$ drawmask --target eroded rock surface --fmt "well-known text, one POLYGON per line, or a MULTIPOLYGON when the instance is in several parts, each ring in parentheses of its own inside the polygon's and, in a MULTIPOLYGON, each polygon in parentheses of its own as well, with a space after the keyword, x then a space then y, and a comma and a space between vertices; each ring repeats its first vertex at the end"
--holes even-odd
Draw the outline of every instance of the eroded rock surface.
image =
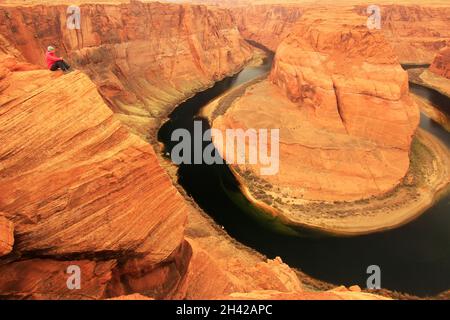
POLYGON ((244 38, 252 40, 263 45, 273 51, 275 51, 279 44, 291 31, 293 27, 298 21, 302 15, 304 8, 297 5, 275 5, 266 5, 244 6, 230 9, 235 19, 241 33, 244 38))
POLYGON ((439 51, 430 67, 430 71, 445 78, 450 79, 450 46, 448 46, 439 51))
POLYGON ((14 224, 9 220, 2 216, 1 211, 0 214, 0 257, 8 254, 12 251, 14 243, 14 224))
MULTIPOLYGON (((418 69, 409 71, 410 73, 410 79, 414 82, 420 85, 425 86, 434 90, 450 98, 450 45, 440 50, 437 54, 431 65, 428 69, 418 69)), ((438 116, 433 116, 434 119, 446 126, 445 123, 448 122, 448 118, 444 113, 449 110, 443 110, 444 112, 441 118, 438 114, 438 116)))

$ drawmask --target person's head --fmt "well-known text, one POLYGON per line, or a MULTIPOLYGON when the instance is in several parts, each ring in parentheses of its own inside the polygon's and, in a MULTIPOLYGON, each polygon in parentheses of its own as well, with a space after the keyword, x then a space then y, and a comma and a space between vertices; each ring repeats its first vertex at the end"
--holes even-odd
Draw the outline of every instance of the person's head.
POLYGON ((50 52, 54 52, 55 50, 56 49, 52 46, 48 46, 47 51, 50 52))

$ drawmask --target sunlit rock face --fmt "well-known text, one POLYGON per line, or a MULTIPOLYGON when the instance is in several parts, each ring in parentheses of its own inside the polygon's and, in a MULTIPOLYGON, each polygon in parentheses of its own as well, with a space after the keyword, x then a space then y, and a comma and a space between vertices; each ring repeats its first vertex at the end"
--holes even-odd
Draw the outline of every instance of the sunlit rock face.
POLYGON ((0 257, 8 254, 12 251, 14 243, 14 224, 9 220, 3 216, 2 216, 0 211, 0 257))
POLYGON ((244 38, 252 40, 264 45, 271 50, 275 51, 280 42, 285 38, 302 15, 303 9, 297 5, 278 5, 260 5, 239 7, 230 9, 235 19, 241 33, 244 38))
MULTIPOLYGON (((113 275, 127 276, 128 272, 117 260, 140 259, 146 263, 141 269, 143 274, 152 273, 171 264, 175 253, 182 248, 185 224, 189 210, 184 200, 173 185, 165 170, 160 166, 152 147, 121 124, 104 102, 95 85, 88 76, 78 71, 64 75, 39 69, 16 58, 17 51, 9 50, 10 46, 4 46, 8 53, 0 55, 1 90, 0 107, 1 138, 0 155, 0 206, 3 216, 14 223, 14 249, 7 261, 1 263, 1 277, 0 294, 7 298, 104 298, 116 292, 113 275), (81 267, 86 287, 76 294, 68 289, 65 283, 67 266, 72 263, 81 267), (50 290, 48 281, 55 284, 50 290), (20 262, 14 259, 25 256, 20 262), (46 258, 41 260, 32 257, 46 258)), ((170 292, 183 273, 183 263, 166 275, 172 275, 171 285, 160 291, 161 295, 170 292)), ((156 284, 147 286, 149 291, 155 290, 156 284)))
MULTIPOLYGON (((380 4, 381 13, 381 28, 387 40, 392 46, 401 63, 423 64, 432 62, 437 51, 444 47, 450 40, 450 31, 448 27, 448 18, 450 15, 450 7, 448 3, 442 1, 440 5, 424 3, 417 5, 386 5, 380 4)), ((357 11, 362 14, 367 15, 367 6, 357 6, 357 11)))
MULTIPOLYGON (((222 130, 229 128, 280 128, 280 169, 277 175, 262 177, 271 184, 278 187, 293 198, 315 200, 355 200, 385 193, 398 186, 409 169, 409 153, 411 142, 419 121, 418 108, 409 96, 407 74, 400 66, 395 54, 380 31, 371 31, 364 27, 344 25, 330 21, 319 21, 298 26, 278 47, 273 68, 269 79, 249 88, 246 92, 225 114, 214 121, 214 126, 222 130)), ((254 174, 259 175, 261 165, 241 167, 244 171, 250 169, 254 174)))
POLYGON ((432 64, 430 67, 430 71, 445 78, 450 79, 450 46, 448 46, 439 51, 432 64))
POLYGON ((25 57, 29 62, 44 66, 44 49, 51 44, 56 47, 59 55, 65 56, 76 67, 85 71, 96 84, 102 96, 125 124, 143 136, 159 123, 158 119, 166 115, 174 105, 189 96, 195 91, 210 85, 214 81, 237 71, 252 57, 252 48, 242 39, 228 11, 201 6, 135 2, 121 5, 91 4, 81 5, 81 31, 66 29, 66 6, 5 7, 0 9, 0 31, 25 57))

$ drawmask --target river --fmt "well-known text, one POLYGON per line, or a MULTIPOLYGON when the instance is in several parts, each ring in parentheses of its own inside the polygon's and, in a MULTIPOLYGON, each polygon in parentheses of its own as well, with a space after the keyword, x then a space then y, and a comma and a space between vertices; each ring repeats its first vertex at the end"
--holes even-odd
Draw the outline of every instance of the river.
MULTIPOLYGON (((330 237, 314 238, 290 236, 279 232, 277 227, 254 207, 240 192, 235 179, 226 165, 181 165, 178 169, 178 182, 197 203, 205 211, 235 239, 271 258, 279 256, 290 266, 299 269, 312 277, 338 285, 350 285, 357 284, 365 288, 367 279, 366 268, 371 265, 378 265, 381 269, 381 287, 388 289, 424 297, 437 294, 450 288, 450 196, 445 197, 417 219, 398 229, 370 235, 347 238, 343 237, 330 237)), ((165 146, 165 153, 169 153, 174 144, 170 139, 172 131, 178 128, 185 128, 193 132, 193 120, 202 120, 204 130, 209 128, 208 122, 197 115, 200 109, 213 99, 230 89, 264 74, 271 70, 272 56, 260 67, 248 67, 238 74, 220 81, 213 87, 196 95, 176 108, 169 117, 168 121, 159 129, 158 138, 165 146)), ((449 145, 450 135, 432 120, 422 114, 421 127, 435 135, 449 145)), ((430 91, 420 89, 416 92, 426 98, 430 91)), ((443 103, 443 107, 449 104, 448 100, 433 103, 443 103)))

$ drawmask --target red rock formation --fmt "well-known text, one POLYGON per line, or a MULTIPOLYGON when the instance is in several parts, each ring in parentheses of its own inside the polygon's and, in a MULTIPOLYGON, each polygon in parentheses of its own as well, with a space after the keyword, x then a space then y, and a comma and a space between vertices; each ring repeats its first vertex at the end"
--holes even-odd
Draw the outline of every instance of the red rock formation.
POLYGON ((445 78, 450 79, 450 46, 446 47, 439 51, 430 67, 430 71, 445 78))
MULTIPOLYGON (((201 72, 202 85, 244 62, 249 54, 248 48, 233 30, 221 28, 219 21, 227 26, 227 18, 219 11, 210 11, 202 7, 147 5, 137 4, 117 6, 88 5, 82 7, 86 30, 82 50, 75 50, 73 36, 60 26, 65 14, 64 7, 0 8, 0 65, 0 208, 3 216, 14 222, 16 239, 12 255, 0 259, 0 298, 12 299, 100 299, 138 294, 156 298, 200 298, 221 297, 235 291, 274 290, 285 292, 302 290, 296 274, 279 260, 267 262, 253 252, 233 242, 222 233, 206 231, 212 225, 192 209, 177 191, 159 162, 152 147, 127 129, 109 109, 97 90, 96 83, 104 97, 116 111, 124 112, 123 97, 131 96, 127 103, 134 103, 134 95, 143 101, 154 94, 139 96, 140 75, 149 71, 137 63, 145 63, 154 69, 160 58, 165 64, 158 77, 171 82, 170 87, 179 99, 176 79, 194 81, 196 72, 201 72), (28 62, 41 63, 42 50, 49 41, 65 48, 71 59, 79 58, 76 64, 86 70, 96 82, 78 70, 69 74, 53 73, 38 68, 28 62), (77 265, 81 272, 81 290, 70 290, 67 286, 67 267, 77 265), (148 18, 154 31, 169 26, 179 26, 167 29, 169 37, 161 38, 147 30, 150 25, 132 20, 143 15, 148 18), (177 66, 176 55, 193 58, 196 67, 177 66), (141 52, 146 45, 160 53, 151 60, 141 52), (183 237, 188 213, 191 221, 189 243, 183 237), (234 58, 229 58, 228 52, 236 45, 239 49, 234 58), (126 89, 102 84, 105 79, 126 89), (216 286, 210 280, 216 274, 219 282, 216 286), (112 76, 109 69, 112 65, 115 69, 112 76), (170 68, 170 78, 164 75, 170 68), (101 19, 107 12, 109 19, 101 19)), ((149 114, 145 114, 135 123, 145 122, 149 114)))
POLYGON ((285 38, 302 15, 303 9, 297 5, 258 5, 254 6, 249 6, 233 8, 230 9, 233 14, 240 31, 244 38, 252 40, 264 45, 271 50, 275 51, 280 42, 285 38))
POLYGON ((0 212, 0 257, 9 254, 12 250, 14 243, 14 224, 9 220, 3 217, 0 212))
MULTIPOLYGON (((220 128, 281 128, 280 170, 277 175, 264 177, 269 183, 281 188, 296 198, 315 200, 359 199, 382 194, 391 190, 401 182, 409 167, 409 153, 411 142, 419 121, 418 108, 409 96, 407 74, 399 65, 394 53, 380 32, 372 32, 363 27, 346 26, 328 21, 302 25, 283 42, 278 48, 270 79, 276 89, 265 82, 248 89, 246 94, 229 109, 225 116, 216 120, 214 126, 220 128), (290 99, 284 98, 280 91, 290 99)), ((253 173, 260 175, 260 165, 251 168, 253 173)))
POLYGON ((274 290, 280 292, 303 292, 302 286, 294 271, 291 269, 278 258, 273 260, 261 261, 254 260, 254 257, 246 256, 239 250, 234 249, 234 252, 222 249, 217 252, 207 252, 200 243, 193 239, 189 240, 193 250, 193 255, 186 276, 184 283, 180 286, 175 297, 178 299, 216 299, 235 292, 246 292, 254 290, 274 290), (217 253, 223 254, 221 258, 217 253))
MULTIPOLYGON (((446 45, 450 40, 450 32, 448 28, 448 17, 450 13, 450 8, 445 1, 441 1, 440 5, 428 4, 415 5, 407 3, 392 5, 385 5, 383 1, 376 3, 381 7, 382 31, 393 48, 401 63, 431 63, 437 51, 446 45)), ((311 4, 292 1, 282 4, 280 0, 280 4, 274 5, 266 4, 241 6, 231 9, 241 32, 246 38, 256 41, 275 51, 276 47, 293 29, 297 22, 304 20, 303 15, 311 17, 310 22, 319 19, 334 19, 339 22, 352 24, 356 21, 360 25, 366 25, 367 15, 367 4, 361 4, 356 1, 348 1, 336 3, 321 3, 311 4), (350 12, 357 12, 360 16, 349 15, 350 12)))
MULTIPOLYGON (((437 51, 446 45, 450 40, 450 31, 448 27, 448 18, 450 15, 450 7, 447 2, 442 2, 442 6, 412 5, 389 5, 381 6, 382 25, 382 30, 388 40, 393 47, 401 63, 413 63, 417 64, 426 63, 431 63, 437 51)), ((361 11, 366 10, 365 6, 361 11)))
POLYGON ((117 263, 113 261, 100 261, 98 262, 85 260, 73 261, 57 261, 46 259, 31 259, 0 266, 0 298, 5 299, 32 299, 36 300, 59 299, 100 299, 107 296, 107 287, 112 277, 112 269, 117 263), (81 272, 81 290, 69 290, 67 286, 67 282, 69 275, 67 273, 68 267, 73 265, 78 266, 81 272))
POLYGON ((16 46, 29 62, 44 66, 44 50, 50 44, 56 46, 59 54, 68 57, 69 61, 78 68, 83 69, 96 83, 100 92, 111 108, 120 115, 121 120, 143 136, 147 135, 149 128, 155 128, 159 119, 167 114, 173 106, 193 93, 234 72, 252 57, 252 49, 243 40, 234 24, 230 14, 223 10, 198 6, 152 3, 142 3, 135 1, 130 4, 110 5, 99 5, 87 4, 81 6, 82 25, 80 35, 73 30, 66 29, 66 6, 5 7, 0 9, 0 31, 12 44, 16 46))
POLYGON ((1 139, 0 153, 2 160, 0 195, 0 206, 8 218, 14 221, 18 238, 17 251, 39 251, 43 254, 55 255, 90 252, 118 252, 127 251, 139 253, 153 251, 158 260, 164 260, 179 244, 182 238, 183 222, 186 218, 186 207, 164 171, 158 164, 153 149, 138 137, 131 134, 125 129, 104 104, 93 83, 83 74, 76 72, 52 80, 52 72, 39 71, 15 72, 8 79, 15 84, 2 92, 0 115, 1 139), (155 234, 165 234, 166 240, 160 243, 157 237, 149 237, 150 230, 155 234), (170 223, 161 224, 162 220, 170 223), (122 228, 126 222, 128 227, 122 228))
MULTIPOLYGON (((438 52, 433 62, 430 67, 417 76, 415 73, 412 77, 413 81, 437 91, 449 97, 450 97, 450 46, 447 46, 438 52)), ((440 121, 439 111, 436 116, 436 120, 440 121)), ((444 124, 447 118, 444 114, 443 120, 444 124)))
MULTIPOLYGON (((157 272, 161 264, 170 263, 174 252, 178 252, 183 242, 184 227, 189 209, 163 168, 159 166, 155 153, 150 145, 127 130, 104 103, 94 83, 84 74, 77 71, 66 75, 45 70, 16 71, 33 68, 14 57, 18 52, 11 51, 0 57, 2 78, 0 82, 1 93, 0 104, 0 138, 2 142, 0 149, 0 206, 4 216, 14 222, 16 237, 14 255, 45 257, 49 259, 36 264, 34 259, 2 265, 2 274, 14 274, 24 270, 32 269, 35 264, 39 266, 38 275, 30 274, 30 279, 36 276, 36 286, 27 286, 9 278, 0 284, 1 293, 14 298, 18 292, 29 298, 40 294, 55 298, 86 294, 86 297, 103 298, 106 293, 100 288, 95 288, 96 293, 91 293, 89 287, 77 293, 69 293, 62 283, 52 291, 46 287, 45 277, 38 279, 39 272, 56 274, 55 282, 63 277, 65 264, 51 259, 65 257, 85 257, 114 262, 106 264, 104 268, 111 274, 115 259, 143 259, 148 272, 157 272)), ((83 273, 87 280, 98 276, 91 270, 97 270, 94 262, 85 262, 94 266, 83 273)), ((128 274, 117 266, 115 273, 128 274)), ((100 278, 101 282, 105 288, 108 284, 100 278)), ((179 269, 180 278, 184 271, 179 269)))

